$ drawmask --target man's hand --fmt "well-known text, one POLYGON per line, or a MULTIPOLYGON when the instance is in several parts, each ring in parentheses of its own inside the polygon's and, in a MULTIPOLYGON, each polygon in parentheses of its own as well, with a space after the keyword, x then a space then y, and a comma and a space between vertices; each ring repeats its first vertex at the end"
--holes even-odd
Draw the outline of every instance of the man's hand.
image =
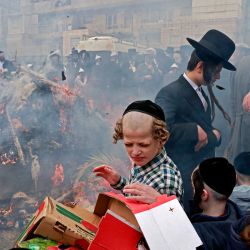
POLYGON ((134 183, 132 184, 126 185, 123 190, 123 194, 124 193, 131 195, 127 197, 127 199, 131 199, 144 203, 150 204, 154 202, 156 202, 157 198, 162 194, 159 193, 154 189, 150 186, 140 183, 134 183))
POLYGON ((218 130, 214 129, 213 132, 215 135, 217 139, 218 142, 221 138, 221 134, 218 130))
POLYGON ((247 95, 245 95, 245 98, 244 96, 243 101, 242 105, 245 112, 250 112, 250 93, 249 91, 247 95))
POLYGON ((114 185, 118 183, 120 179, 120 175, 111 167, 107 165, 100 165, 102 166, 95 167, 93 170, 93 172, 97 175, 95 176, 99 176, 103 178, 107 181, 110 183, 108 184, 114 185))
POLYGON ((198 134, 198 142, 195 146, 195 150, 196 152, 200 150, 202 148, 207 145, 208 141, 208 138, 206 132, 198 125, 197 124, 198 134))

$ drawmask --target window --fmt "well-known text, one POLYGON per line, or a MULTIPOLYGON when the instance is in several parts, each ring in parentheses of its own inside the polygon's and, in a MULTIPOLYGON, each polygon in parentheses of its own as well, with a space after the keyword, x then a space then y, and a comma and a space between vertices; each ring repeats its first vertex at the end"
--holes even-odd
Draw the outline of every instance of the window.
POLYGON ((111 15, 107 15, 106 18, 106 25, 107 29, 117 28, 117 15, 115 14, 111 15))
POLYGON ((70 46, 71 48, 76 47, 77 47, 77 46, 79 43, 81 39, 78 37, 72 37, 70 40, 70 46))
POLYGON ((8 6, 9 4, 8 8, 10 13, 15 13, 20 12, 21 8, 20 7, 20 0, 11 0, 10 2, 9 0, 8 6))
POLYGON ((43 33, 56 32, 57 30, 57 21, 55 17, 47 15, 40 15, 38 18, 38 27, 39 33, 43 33))
POLYGON ((10 15, 12 16, 8 18, 8 33, 11 34, 21 34, 23 30, 23 23, 22 16, 18 15, 10 15))
POLYGON ((130 28, 132 26, 133 22, 133 15, 126 15, 124 18, 124 27, 126 28, 130 28))
POLYGON ((71 0, 57 0, 55 4, 55 7, 61 7, 71 5, 71 0))

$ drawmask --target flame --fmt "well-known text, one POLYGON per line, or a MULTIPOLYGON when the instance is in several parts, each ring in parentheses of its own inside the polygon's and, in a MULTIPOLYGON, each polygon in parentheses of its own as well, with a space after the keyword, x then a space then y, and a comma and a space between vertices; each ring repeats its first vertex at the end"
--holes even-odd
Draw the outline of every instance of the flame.
POLYGON ((4 153, 1 155, 0 156, 0 164, 5 165, 5 166, 12 165, 16 163, 18 159, 17 158, 14 154, 9 152, 10 153, 4 153))
POLYGON ((53 87, 52 89, 55 101, 56 102, 62 103, 67 105, 71 105, 75 102, 77 95, 74 91, 72 91, 70 87, 66 84, 64 84, 57 87, 53 87))
POLYGON ((60 131, 63 133, 65 133, 69 131, 69 119, 67 119, 67 117, 65 113, 65 110, 62 108, 60 108, 60 127, 61 125, 60 131))
POLYGON ((62 93, 67 96, 76 96, 76 94, 72 92, 72 91, 68 85, 64 84, 63 84, 61 88, 62 93))
POLYGON ((63 184, 64 178, 64 168, 62 164, 60 163, 58 164, 56 164, 55 167, 54 175, 51 178, 53 186, 54 187, 59 186, 62 182, 63 184))
POLYGON ((7 216, 12 213, 13 209, 13 204, 11 204, 9 208, 7 210, 5 209, 0 208, 0 215, 7 216))
POLYGON ((55 88, 53 88, 53 92, 54 100, 55 103, 60 105, 60 123, 61 127, 60 131, 63 133, 67 132, 69 131, 69 127, 70 119, 66 116, 68 116, 66 111, 65 113, 65 108, 66 108, 73 105, 76 99, 77 95, 76 93, 72 91, 68 85, 64 84, 63 85, 55 88))

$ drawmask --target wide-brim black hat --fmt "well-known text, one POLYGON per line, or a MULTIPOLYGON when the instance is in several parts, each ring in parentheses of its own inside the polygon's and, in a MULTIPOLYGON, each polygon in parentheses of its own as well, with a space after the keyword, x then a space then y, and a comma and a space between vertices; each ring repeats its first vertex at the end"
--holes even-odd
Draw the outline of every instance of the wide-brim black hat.
POLYGON ((207 61, 212 61, 222 63, 223 67, 229 70, 234 71, 236 70, 235 66, 229 62, 229 59, 235 50, 235 44, 228 36, 221 32, 213 29, 214 30, 210 30, 201 38, 202 39, 198 42, 190 38, 187 38, 187 40, 195 49, 198 57, 202 60, 206 62, 207 61))

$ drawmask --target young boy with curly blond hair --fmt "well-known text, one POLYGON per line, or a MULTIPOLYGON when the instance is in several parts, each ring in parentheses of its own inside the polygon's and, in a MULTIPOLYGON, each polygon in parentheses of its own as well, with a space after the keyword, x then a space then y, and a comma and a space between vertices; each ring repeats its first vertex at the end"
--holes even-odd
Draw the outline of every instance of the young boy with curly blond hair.
MULTIPOLYGON (((136 183, 141 183, 152 187, 161 194, 174 195, 181 201, 183 196, 183 187, 181 175, 178 169, 172 160, 167 155, 164 146, 169 137, 169 133, 166 127, 165 119, 163 110, 156 104, 149 100, 144 100, 131 103, 125 110, 121 119, 118 120, 115 127, 115 131, 113 135, 113 142, 117 143, 118 140, 123 140, 127 153, 133 164, 130 174, 129 179, 120 176, 111 166, 103 165, 95 168, 93 172, 107 180, 113 188, 120 190, 127 195, 130 193, 129 188, 128 184, 136 183)), ((143 194, 139 190, 136 194, 134 189, 133 195, 139 196, 143 194)))

